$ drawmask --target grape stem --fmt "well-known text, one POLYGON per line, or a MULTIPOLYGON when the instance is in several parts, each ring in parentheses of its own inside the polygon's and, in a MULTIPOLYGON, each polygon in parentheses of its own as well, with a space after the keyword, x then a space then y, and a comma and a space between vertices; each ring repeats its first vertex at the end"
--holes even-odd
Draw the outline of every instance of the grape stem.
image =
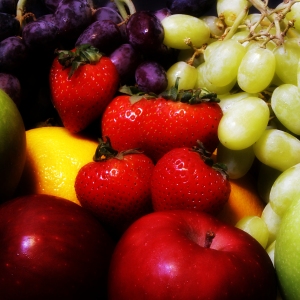
POLYGON ((21 30, 22 30, 24 26, 25 26, 29 19, 30 20, 34 20, 36 19, 34 14, 30 12, 25 13, 26 10, 25 7, 27 0, 20 0, 17 2, 16 11, 16 19, 19 21, 21 30))
POLYGON ((237 17, 234 22, 234 24, 230 27, 229 31, 225 31, 225 35, 222 36, 221 39, 226 40, 231 39, 234 34, 235 34, 239 27, 242 22, 247 15, 250 7, 251 7, 251 4, 249 2, 247 5, 241 12, 237 17))
POLYGON ((300 0, 285 0, 282 4, 278 6, 274 9, 268 8, 268 0, 248 0, 248 4, 237 17, 233 25, 225 30, 225 32, 220 39, 223 40, 227 40, 231 38, 236 32, 241 25, 244 19, 247 15, 250 7, 253 5, 261 14, 260 19, 256 23, 248 25, 250 33, 248 37, 238 42, 243 43, 252 40, 256 40, 263 37, 264 40, 261 46, 265 47, 268 42, 272 40, 279 46, 284 43, 284 38, 290 28, 294 27, 294 21, 290 21, 285 24, 282 22, 287 14, 291 9, 292 5, 300 1, 300 0), (255 32, 255 29, 267 18, 271 22, 267 29, 258 33, 255 32), (275 28, 275 35, 270 34, 271 28, 275 28))
POLYGON ((129 16, 130 15, 136 12, 135 6, 131 0, 112 0, 116 5, 118 9, 120 14, 125 21, 129 16), (129 15, 126 9, 127 8, 129 12, 129 15))
POLYGON ((186 63, 192 66, 194 62, 194 61, 199 55, 203 54, 205 49, 206 49, 207 45, 207 44, 202 45, 202 47, 200 48, 196 48, 193 44, 190 38, 186 38, 188 39, 185 39, 185 43, 193 50, 193 54, 191 58, 189 58, 189 59, 186 63))

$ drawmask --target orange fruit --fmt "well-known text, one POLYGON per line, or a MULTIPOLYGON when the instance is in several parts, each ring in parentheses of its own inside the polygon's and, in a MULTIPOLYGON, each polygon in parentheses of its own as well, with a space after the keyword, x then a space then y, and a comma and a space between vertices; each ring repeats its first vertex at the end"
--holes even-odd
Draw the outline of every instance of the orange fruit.
POLYGON ((238 179, 230 179, 231 187, 231 193, 228 201, 223 209, 217 217, 224 222, 229 224, 234 225, 242 218, 248 216, 260 216, 265 206, 265 204, 258 194, 255 182, 252 176, 249 173, 244 176, 238 179))
POLYGON ((81 205, 76 196, 74 185, 75 179, 80 168, 87 163, 93 160, 93 156, 98 145, 96 140, 80 134, 71 134, 68 130, 63 127, 42 127, 31 129, 26 131, 27 146, 26 151, 26 160, 24 169, 17 191, 17 196, 32 194, 47 194, 62 197, 81 205))

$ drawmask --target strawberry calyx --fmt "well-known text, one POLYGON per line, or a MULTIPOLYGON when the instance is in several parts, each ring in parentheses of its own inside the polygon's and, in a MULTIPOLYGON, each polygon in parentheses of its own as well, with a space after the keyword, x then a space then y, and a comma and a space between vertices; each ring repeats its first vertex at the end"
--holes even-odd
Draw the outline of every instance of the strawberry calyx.
POLYGON ((227 172, 227 168, 228 169, 226 164, 218 162, 219 163, 215 163, 211 156, 213 154, 207 150, 201 141, 197 140, 197 145, 191 148, 190 150, 198 153, 201 157, 203 159, 204 163, 211 167, 218 172, 221 173, 224 178, 228 180, 229 176, 227 172))
POLYGON ((177 77, 174 86, 158 95, 154 93, 146 93, 139 90, 137 86, 122 86, 119 90, 119 92, 126 94, 130 96, 130 102, 133 104, 142 99, 146 99, 151 100, 159 98, 162 98, 176 102, 179 102, 191 104, 191 105, 206 102, 212 102, 219 103, 220 99, 218 98, 216 93, 213 93, 204 88, 202 88, 183 90, 184 89, 179 90, 179 83, 180 77, 177 77))
POLYGON ((89 44, 82 44, 77 47, 73 50, 55 50, 58 55, 58 59, 59 63, 63 66, 63 69, 70 68, 70 71, 68 75, 68 79, 72 78, 71 77, 78 68, 83 65, 88 64, 97 64, 103 55, 97 48, 89 44))
POLYGON ((220 102, 220 99, 218 98, 216 93, 213 93, 204 88, 202 88, 183 90, 184 89, 179 90, 179 83, 180 77, 177 77, 174 86, 160 94, 160 97, 162 97, 165 99, 169 100, 183 102, 181 103, 198 104, 204 102, 216 102, 216 103, 220 102))
POLYGON ((114 149, 111 145, 111 142, 108 136, 105 137, 105 142, 104 140, 100 138, 98 139, 99 143, 94 154, 93 159, 95 162, 104 161, 109 159, 114 158, 122 160, 123 159, 125 155, 132 154, 143 153, 137 149, 133 149, 122 151, 118 151, 114 149))

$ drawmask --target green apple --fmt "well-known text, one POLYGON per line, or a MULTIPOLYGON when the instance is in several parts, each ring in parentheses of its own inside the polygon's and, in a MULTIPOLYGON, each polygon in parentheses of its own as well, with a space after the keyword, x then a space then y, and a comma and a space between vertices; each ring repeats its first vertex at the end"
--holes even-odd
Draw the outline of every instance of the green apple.
POLYGON ((17 107, 11 98, 0 88, 0 202, 5 201, 12 197, 18 184, 24 167, 26 156, 26 138, 25 129, 22 117, 17 107))
POLYGON ((287 210, 283 216, 279 230, 277 234, 274 257, 276 272, 277 272, 280 288, 284 299, 289 300, 300 300, 300 229, 300 197, 287 210))

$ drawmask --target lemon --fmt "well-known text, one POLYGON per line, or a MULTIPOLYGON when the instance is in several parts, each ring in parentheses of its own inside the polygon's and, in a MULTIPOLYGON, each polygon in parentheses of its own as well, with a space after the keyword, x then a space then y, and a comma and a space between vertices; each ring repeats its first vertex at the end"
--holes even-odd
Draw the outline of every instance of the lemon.
POLYGON ((74 187, 75 179, 80 168, 84 165, 93 160, 93 156, 98 145, 97 139, 90 138, 82 134, 73 134, 63 127, 41 127, 32 129, 26 131, 27 146, 26 151, 26 160, 23 173, 17 191, 17 196, 32 194, 48 194, 65 198, 80 205, 74 187))

